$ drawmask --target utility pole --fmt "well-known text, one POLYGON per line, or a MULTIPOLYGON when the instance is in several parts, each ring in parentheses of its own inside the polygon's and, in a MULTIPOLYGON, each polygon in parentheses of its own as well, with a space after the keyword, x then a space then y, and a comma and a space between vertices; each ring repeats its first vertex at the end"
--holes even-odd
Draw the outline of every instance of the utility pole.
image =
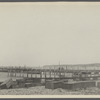
POLYGON ((61 78, 61 72, 60 61, 59 62, 59 78, 61 78))

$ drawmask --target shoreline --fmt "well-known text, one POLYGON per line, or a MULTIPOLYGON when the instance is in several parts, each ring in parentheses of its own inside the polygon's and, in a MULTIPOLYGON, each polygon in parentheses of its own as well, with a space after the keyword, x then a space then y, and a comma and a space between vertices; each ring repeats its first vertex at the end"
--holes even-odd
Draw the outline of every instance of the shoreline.
POLYGON ((37 87, 23 88, 9 89, 4 89, 0 90, 0 95, 100 95, 100 89, 95 87, 85 89, 73 90, 75 91, 71 90, 63 89, 60 88, 52 90, 54 89, 45 89, 45 86, 35 86, 37 87))

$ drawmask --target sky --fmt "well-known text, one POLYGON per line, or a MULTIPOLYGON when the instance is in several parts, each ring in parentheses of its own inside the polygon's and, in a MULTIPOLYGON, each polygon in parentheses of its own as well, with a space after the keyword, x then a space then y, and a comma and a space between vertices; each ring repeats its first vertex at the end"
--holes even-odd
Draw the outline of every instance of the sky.
POLYGON ((47 3, 43 2, 45 3, 1 3, 0 6, 0 66, 10 66, 12 65, 17 66, 21 65, 22 66, 26 65, 27 66, 39 66, 57 64, 69 64, 79 64, 96 63, 100 63, 100 3, 69 3, 47 3))

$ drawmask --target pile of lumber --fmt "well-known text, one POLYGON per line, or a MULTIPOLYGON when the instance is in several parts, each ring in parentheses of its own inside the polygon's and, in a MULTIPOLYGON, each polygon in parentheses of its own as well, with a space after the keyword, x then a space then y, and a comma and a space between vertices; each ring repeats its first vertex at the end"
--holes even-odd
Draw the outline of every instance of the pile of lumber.
POLYGON ((13 84, 13 80, 11 78, 4 81, 4 82, 0 84, 0 89, 7 89, 11 88, 13 84))

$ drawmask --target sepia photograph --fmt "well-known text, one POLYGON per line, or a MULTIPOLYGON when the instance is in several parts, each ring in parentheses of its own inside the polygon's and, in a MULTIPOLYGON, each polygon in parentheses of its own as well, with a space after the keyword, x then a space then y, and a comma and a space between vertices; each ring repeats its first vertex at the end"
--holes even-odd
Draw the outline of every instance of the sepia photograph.
POLYGON ((25 2, 16 3, 0 3, 0 98, 4 95, 9 96, 14 96, 19 95, 18 98, 25 95, 32 97, 36 96, 36 94, 38 98, 41 95, 45 97, 47 96, 60 97, 58 96, 64 97, 81 96, 85 97, 86 96, 100 96, 100 2, 30 2, 25 2))

